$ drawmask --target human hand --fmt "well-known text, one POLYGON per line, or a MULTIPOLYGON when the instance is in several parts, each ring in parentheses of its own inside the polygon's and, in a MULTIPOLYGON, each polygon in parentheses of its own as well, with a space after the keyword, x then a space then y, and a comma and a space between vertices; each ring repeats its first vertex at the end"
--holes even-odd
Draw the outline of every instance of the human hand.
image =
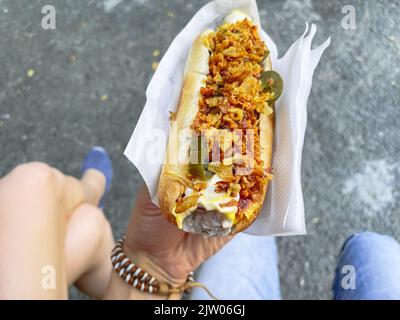
POLYGON ((126 254, 134 259, 140 267, 140 260, 145 261, 147 267, 152 270, 144 269, 157 278, 178 285, 184 283, 189 272, 194 270, 209 257, 216 253, 227 242, 232 238, 232 236, 220 237, 206 237, 183 232, 165 218, 158 207, 152 203, 147 187, 143 185, 137 195, 126 235, 125 245, 125 250, 126 254))

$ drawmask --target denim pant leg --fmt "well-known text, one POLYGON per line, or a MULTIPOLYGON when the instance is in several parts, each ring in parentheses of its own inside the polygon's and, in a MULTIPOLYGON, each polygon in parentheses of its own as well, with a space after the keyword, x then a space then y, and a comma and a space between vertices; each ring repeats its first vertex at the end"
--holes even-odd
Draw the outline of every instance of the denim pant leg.
MULTIPOLYGON (((206 261, 201 267, 197 275, 197 281, 206 285, 213 295, 220 299, 263 299, 267 300, 274 299, 280 299, 280 291, 278 267, 278 258, 277 249, 274 238, 270 237, 264 237, 252 236, 241 233, 237 235, 215 255, 206 261)), ((210 299, 205 291, 199 288, 194 288, 190 299, 210 299)))
POLYGON ((371 232, 357 233, 347 239, 342 249, 337 267, 333 286, 334 298, 340 300, 365 299, 400 299, 400 246, 398 242, 391 237, 371 232))

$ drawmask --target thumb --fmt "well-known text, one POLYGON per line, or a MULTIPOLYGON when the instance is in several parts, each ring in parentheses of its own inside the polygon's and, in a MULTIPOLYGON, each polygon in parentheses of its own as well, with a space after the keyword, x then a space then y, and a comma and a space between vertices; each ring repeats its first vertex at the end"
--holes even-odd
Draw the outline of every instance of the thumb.
POLYGON ((155 204, 152 202, 150 194, 148 189, 146 185, 143 183, 140 187, 138 192, 136 196, 135 208, 137 209, 141 209, 149 211, 159 211, 159 207, 155 204))

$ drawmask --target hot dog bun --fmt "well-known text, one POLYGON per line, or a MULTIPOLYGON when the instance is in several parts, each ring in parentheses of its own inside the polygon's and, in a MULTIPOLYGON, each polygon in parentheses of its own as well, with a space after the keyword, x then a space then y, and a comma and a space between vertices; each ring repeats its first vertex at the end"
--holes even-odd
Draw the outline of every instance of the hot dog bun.
MULTIPOLYGON (((239 209, 233 214, 234 209, 223 208, 219 205, 215 206, 212 202, 216 195, 228 200, 241 203, 241 195, 231 196, 224 196, 220 193, 216 194, 213 190, 209 191, 210 183, 217 183, 222 180, 215 173, 212 179, 207 182, 207 187, 199 192, 194 191, 196 187, 196 180, 188 174, 189 170, 191 138, 180 133, 183 131, 193 129, 193 125, 199 110, 199 102, 202 97, 201 90, 204 85, 210 70, 210 51, 205 42, 205 37, 213 30, 207 30, 195 40, 189 54, 184 72, 184 81, 178 107, 172 118, 166 158, 162 170, 159 182, 158 193, 160 208, 169 221, 185 231, 210 236, 220 236, 228 234, 234 234, 247 228, 256 218, 262 206, 270 177, 268 172, 268 179, 264 179, 257 199, 247 200, 243 202, 247 205, 240 209, 240 218, 238 215, 239 209), (178 202, 194 194, 201 194, 197 206, 181 213, 176 212, 178 202)), ((273 137, 273 114, 259 113, 259 134, 260 148, 259 157, 263 162, 262 166, 267 173, 271 164, 273 137)), ((231 24, 245 19, 252 21, 249 17, 240 12, 236 11, 226 17, 225 22, 231 24)), ((271 70, 271 62, 268 55, 263 62, 263 71, 271 70)))

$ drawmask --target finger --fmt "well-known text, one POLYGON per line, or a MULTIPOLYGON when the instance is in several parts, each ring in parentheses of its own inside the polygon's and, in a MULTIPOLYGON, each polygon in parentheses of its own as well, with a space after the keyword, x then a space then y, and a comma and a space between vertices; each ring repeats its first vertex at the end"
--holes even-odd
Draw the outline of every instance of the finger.
POLYGON ((190 241, 188 241, 189 246, 192 250, 196 256, 196 259, 201 263, 217 252, 227 243, 232 239, 233 239, 234 235, 230 235, 221 237, 207 237, 199 235, 192 234, 188 234, 188 238, 190 238, 190 241))
POLYGON ((140 187, 138 192, 136 196, 135 209, 140 209, 147 210, 152 212, 159 211, 159 207, 152 202, 150 194, 148 189, 146 185, 143 183, 140 187))

